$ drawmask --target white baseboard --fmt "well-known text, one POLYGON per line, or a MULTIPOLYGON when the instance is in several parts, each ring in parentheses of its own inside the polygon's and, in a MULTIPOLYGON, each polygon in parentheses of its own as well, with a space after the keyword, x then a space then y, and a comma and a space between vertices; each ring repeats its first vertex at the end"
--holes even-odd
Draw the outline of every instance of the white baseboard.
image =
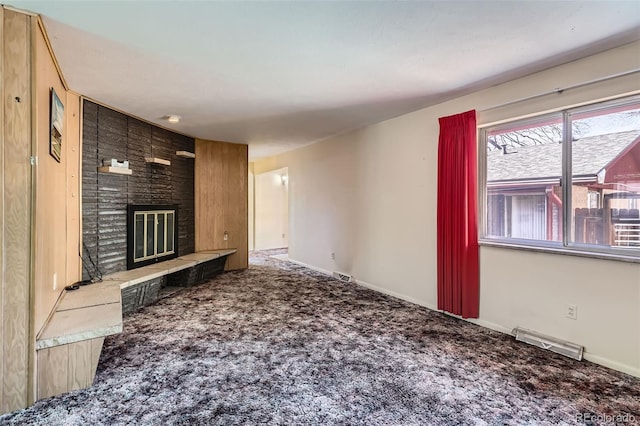
POLYGON ((632 376, 640 378, 640 369, 610 360, 610 359, 593 354, 589 353, 585 350, 583 353, 583 358, 588 361, 619 371, 623 372, 632 376))
POLYGON ((474 319, 468 318, 464 320, 471 323, 499 332, 506 334, 511 335, 512 329, 510 329, 501 325, 497 324, 481 319, 474 319))
MULTIPOLYGON (((589 361, 636 377, 640 377, 640 369, 636 368, 620 363, 613 361, 607 358, 592 354, 585 349, 583 355, 584 359, 589 361)), ((385 294, 416 304, 435 311, 442 312, 434 306, 414 298, 408 297, 404 295, 360 280, 355 280, 357 284, 379 292, 385 294)), ((483 319, 465 319, 455 315, 450 315, 473 324, 506 334, 511 336, 512 329, 503 326, 483 319)))
MULTIPOLYGON (((640 378, 640 369, 624 364, 590 353, 585 349, 583 356, 585 360, 640 378)), ((423 301, 383 288, 361 280, 355 279, 354 283, 378 292, 395 297, 402 300, 436 311, 441 312, 436 306, 428 304, 423 301)), ((451 315, 455 317, 476 325, 509 335, 511 335, 512 330, 499 324, 480 319, 465 319, 455 315, 451 315)), ((289 259, 290 261, 313 270, 331 276, 332 272, 300 262, 295 260, 289 259)))
POLYGON ((331 276, 333 274, 330 271, 310 265, 290 258, 286 259, 290 262, 300 265, 312 270, 331 276))
POLYGON ((431 306, 423 301, 414 298, 408 297, 402 294, 383 288, 361 280, 355 279, 354 283, 381 293, 395 297, 399 299, 425 307, 432 310, 437 310, 435 306, 431 306))
POLYGON ((279 260, 288 261, 289 259, 288 254, 284 253, 285 254, 272 255, 269 257, 274 258, 279 260))

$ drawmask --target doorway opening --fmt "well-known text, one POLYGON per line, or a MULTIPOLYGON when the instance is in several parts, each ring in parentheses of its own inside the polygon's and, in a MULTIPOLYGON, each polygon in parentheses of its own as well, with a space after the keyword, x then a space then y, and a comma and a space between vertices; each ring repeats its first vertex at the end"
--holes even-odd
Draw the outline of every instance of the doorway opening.
POLYGON ((254 250, 281 249, 288 248, 288 237, 289 233, 288 194, 289 187, 288 174, 288 167, 278 169, 255 175, 255 185, 254 190, 255 200, 254 214, 255 218, 254 250))

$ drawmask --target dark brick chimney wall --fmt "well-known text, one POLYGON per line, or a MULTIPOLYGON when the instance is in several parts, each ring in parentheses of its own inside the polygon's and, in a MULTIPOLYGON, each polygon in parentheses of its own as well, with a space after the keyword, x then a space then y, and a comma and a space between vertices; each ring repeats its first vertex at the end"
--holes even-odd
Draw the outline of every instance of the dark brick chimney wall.
MULTIPOLYGON (((83 254, 86 263, 90 265, 89 253, 103 274, 126 270, 127 218, 127 204, 179 204, 178 243, 179 255, 193 252, 195 239, 194 218, 194 159, 177 157, 176 151, 194 152, 194 139, 189 137, 168 131, 88 101, 83 101, 82 184, 83 254), (132 176, 96 172, 98 167, 102 165, 102 159, 128 160, 132 176), (156 157, 172 161, 170 166, 145 163, 145 157, 156 157)), ((88 272, 83 268, 83 278, 88 279, 88 272)))

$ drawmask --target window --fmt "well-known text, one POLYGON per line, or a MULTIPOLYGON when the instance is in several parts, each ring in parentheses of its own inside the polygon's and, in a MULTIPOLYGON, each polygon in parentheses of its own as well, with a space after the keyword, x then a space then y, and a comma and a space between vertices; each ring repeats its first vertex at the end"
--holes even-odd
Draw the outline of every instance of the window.
POLYGON ((481 140, 485 147, 484 168, 482 211, 483 226, 482 241, 595 253, 640 259, 640 96, 615 101, 591 105, 488 128, 481 130, 481 140))

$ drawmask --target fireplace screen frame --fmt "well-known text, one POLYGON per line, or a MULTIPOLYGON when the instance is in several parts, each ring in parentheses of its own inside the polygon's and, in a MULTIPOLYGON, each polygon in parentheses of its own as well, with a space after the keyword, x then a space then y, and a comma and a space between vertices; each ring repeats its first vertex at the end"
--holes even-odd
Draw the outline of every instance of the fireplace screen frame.
POLYGON ((129 270, 167 260, 178 257, 178 205, 173 204, 169 205, 152 205, 130 204, 127 207, 127 269, 129 270), (136 225, 141 223, 135 219, 142 217, 142 225, 143 245, 136 247, 137 242, 136 233, 138 229, 136 225), (173 213, 173 232, 169 233, 170 228, 168 219, 173 213), (149 224, 153 222, 153 238, 149 234, 149 224), (158 234, 161 234, 162 242, 160 247, 158 243, 158 234), (172 250, 167 246, 171 241, 171 236, 173 244, 172 250), (148 248, 150 241, 153 249, 148 248))

